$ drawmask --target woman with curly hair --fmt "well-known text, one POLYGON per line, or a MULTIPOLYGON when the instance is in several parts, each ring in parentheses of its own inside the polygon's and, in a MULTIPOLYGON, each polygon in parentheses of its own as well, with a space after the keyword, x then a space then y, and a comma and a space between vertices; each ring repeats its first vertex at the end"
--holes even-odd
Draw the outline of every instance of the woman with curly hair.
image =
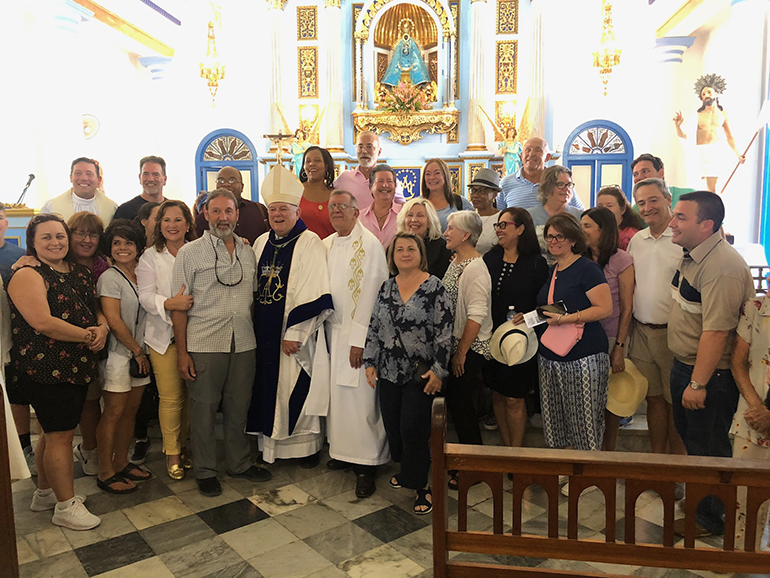
POLYGON ((311 146, 304 152, 300 180, 304 185, 304 191, 300 203, 301 217, 307 228, 315 233, 322 239, 336 232, 329 219, 328 204, 333 185, 335 168, 333 159, 327 150, 318 146, 311 146))

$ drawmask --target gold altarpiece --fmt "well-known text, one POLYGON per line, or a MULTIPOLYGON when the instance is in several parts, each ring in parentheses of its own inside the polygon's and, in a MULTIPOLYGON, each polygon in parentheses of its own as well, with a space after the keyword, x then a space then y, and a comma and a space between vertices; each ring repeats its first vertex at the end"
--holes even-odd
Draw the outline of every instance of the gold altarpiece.
POLYGON ((388 133, 390 140, 406 145, 422 138, 424 133, 448 134, 448 142, 456 142, 459 112, 455 107, 457 60, 457 9, 440 0, 422 0, 412 3, 395 3, 390 0, 376 0, 365 9, 354 11, 355 98, 357 106, 352 115, 356 131, 370 130, 379 134, 388 133), (407 65, 401 63, 405 57, 407 65))

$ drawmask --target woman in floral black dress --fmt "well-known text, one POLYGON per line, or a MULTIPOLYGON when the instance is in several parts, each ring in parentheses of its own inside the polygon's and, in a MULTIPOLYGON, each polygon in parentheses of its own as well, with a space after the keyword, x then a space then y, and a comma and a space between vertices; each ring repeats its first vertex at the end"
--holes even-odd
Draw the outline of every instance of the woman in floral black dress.
POLYGON ((388 250, 388 265, 394 277, 384 282, 377 297, 368 332, 364 354, 367 380, 372 388, 378 388, 383 420, 393 460, 401 463, 401 472, 391 478, 390 485, 395 488, 405 487, 415 490, 417 494, 414 509, 415 514, 428 514, 432 509, 432 498, 428 484, 428 473, 430 466, 430 415, 433 396, 440 391, 447 376, 453 324, 450 298, 440 280, 428 273, 425 247, 421 238, 413 233, 397 233, 388 250), (414 380, 415 364, 420 361, 430 364, 421 381, 414 380))
POLYGON ((8 285, 12 327, 11 378, 30 401, 42 430, 37 447, 38 488, 33 496, 31 509, 35 511, 54 510, 52 523, 77 530, 91 529, 100 523, 100 519, 89 512, 83 504, 85 497, 74 495, 72 439, 80 417, 89 383, 97 379, 97 352, 104 347, 109 329, 101 313, 97 311, 93 279, 88 269, 67 259, 69 244, 69 230, 60 216, 53 214, 43 214, 32 218, 27 229, 27 252, 41 262, 40 268, 23 267, 14 273, 8 285))

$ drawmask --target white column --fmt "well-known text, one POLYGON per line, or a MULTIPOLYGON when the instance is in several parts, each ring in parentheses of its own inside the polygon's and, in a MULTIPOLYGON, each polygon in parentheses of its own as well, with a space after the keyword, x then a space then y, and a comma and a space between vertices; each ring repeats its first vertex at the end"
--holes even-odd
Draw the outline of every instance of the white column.
POLYGON ((326 95, 325 132, 325 147, 332 152, 343 152, 343 121, 342 86, 341 9, 339 0, 325 0, 323 34, 326 39, 324 43, 326 52, 325 71, 326 95))
POLYGON ((449 47, 450 55, 449 59, 450 67, 449 79, 450 78, 448 94, 448 102, 450 107, 454 107, 456 96, 454 91, 455 87, 456 78, 455 74, 456 70, 456 34, 452 33, 450 37, 449 47))
POLYGON ((532 10, 530 48, 529 124, 531 132, 527 137, 538 137, 545 138, 545 68, 543 56, 545 48, 543 18, 544 8, 543 4, 545 0, 532 0, 532 10))
POLYGON ((270 107, 270 122, 271 134, 277 134, 283 127, 276 105, 280 105, 282 101, 281 72, 281 37, 283 6, 283 0, 268 0, 269 6, 269 12, 272 23, 271 28, 271 51, 269 60, 271 64, 270 107))
POLYGON ((471 35, 468 122, 468 151, 486 151, 483 125, 479 107, 483 102, 485 82, 485 58, 484 25, 487 10, 487 0, 471 0, 471 35))

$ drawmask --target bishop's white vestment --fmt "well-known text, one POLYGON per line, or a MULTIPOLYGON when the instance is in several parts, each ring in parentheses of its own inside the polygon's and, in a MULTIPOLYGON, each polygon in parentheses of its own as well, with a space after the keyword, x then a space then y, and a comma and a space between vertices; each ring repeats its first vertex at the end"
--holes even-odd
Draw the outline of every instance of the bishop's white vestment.
MULTIPOLYGON (((302 221, 298 220, 291 232, 279 240, 271 230, 255 240, 254 249, 257 259, 258 292, 254 301, 254 324, 257 341, 257 364, 255 380, 246 433, 262 434, 260 442, 264 460, 271 464, 276 459, 302 458, 313 454, 321 449, 323 441, 320 419, 317 415, 309 415, 306 410, 306 401, 311 387, 312 361, 319 329, 333 307, 329 289, 325 247, 316 234, 308 230, 302 221), (300 342, 299 354, 286 356, 281 348, 283 340, 300 342)), ((322 351, 326 349, 322 336, 322 351)))

